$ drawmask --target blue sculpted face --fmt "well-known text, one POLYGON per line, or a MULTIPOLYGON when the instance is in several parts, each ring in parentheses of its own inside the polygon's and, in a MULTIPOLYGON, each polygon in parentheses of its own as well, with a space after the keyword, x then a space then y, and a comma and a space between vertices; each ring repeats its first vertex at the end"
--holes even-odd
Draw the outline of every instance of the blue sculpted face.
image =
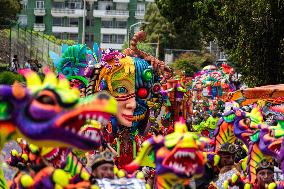
POLYGON ((140 133, 143 133, 145 129, 148 119, 148 111, 147 100, 149 99, 152 86, 153 86, 154 81, 152 71, 149 67, 149 63, 143 59, 139 58, 134 58, 135 70, 135 85, 136 99, 136 103, 137 105, 135 110, 134 111, 134 121, 132 125, 134 131, 137 127, 140 133))

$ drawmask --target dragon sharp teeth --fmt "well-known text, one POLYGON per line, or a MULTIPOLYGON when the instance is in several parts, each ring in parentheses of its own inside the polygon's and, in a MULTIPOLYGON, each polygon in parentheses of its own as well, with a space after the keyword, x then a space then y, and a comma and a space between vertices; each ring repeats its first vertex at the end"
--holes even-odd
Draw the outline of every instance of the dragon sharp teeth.
POLYGON ((85 137, 89 138, 90 137, 90 133, 89 132, 85 132, 84 135, 85 137))
POLYGON ((97 139, 97 138, 96 134, 92 134, 91 137, 91 139, 96 141, 97 139))
POLYGON ((103 117, 101 116, 99 116, 98 119, 99 122, 102 122, 103 121, 103 117))
POLYGON ((106 126, 108 124, 108 120, 107 119, 103 119, 103 124, 106 126))
POLYGON ((90 114, 87 114, 86 117, 86 119, 90 119, 91 118, 90 114))
POLYGON ((76 131, 75 127, 74 129, 73 127, 71 130, 72 133, 75 133, 76 131))

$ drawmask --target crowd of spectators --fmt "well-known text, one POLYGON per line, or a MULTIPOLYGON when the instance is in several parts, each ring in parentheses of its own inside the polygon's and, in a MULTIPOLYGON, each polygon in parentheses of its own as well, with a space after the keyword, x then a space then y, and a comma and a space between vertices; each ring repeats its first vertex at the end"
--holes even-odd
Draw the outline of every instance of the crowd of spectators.
POLYGON ((31 59, 25 58, 24 62, 20 63, 17 55, 14 55, 12 59, 11 63, 9 67, 9 70, 13 72, 17 72, 21 69, 30 69, 36 72, 40 72, 42 67, 42 65, 38 62, 39 61, 35 59, 31 59))

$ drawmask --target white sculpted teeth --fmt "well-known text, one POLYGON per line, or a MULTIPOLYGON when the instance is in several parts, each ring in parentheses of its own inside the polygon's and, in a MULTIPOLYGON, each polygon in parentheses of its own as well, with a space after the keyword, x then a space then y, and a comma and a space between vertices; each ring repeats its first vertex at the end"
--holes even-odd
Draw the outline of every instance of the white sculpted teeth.
POLYGON ((188 154, 191 159, 195 159, 196 155, 195 153, 188 153, 188 154))
POLYGON ((98 121, 102 123, 104 118, 101 116, 99 116, 98 119, 98 121))
POLYGON ((179 151, 175 153, 174 157, 177 158, 186 157, 190 157, 191 159, 195 159, 196 155, 195 153, 191 152, 181 151, 179 151))
POLYGON ((76 129, 74 128, 72 128, 71 131, 72 133, 76 133, 76 129))
POLYGON ((107 119, 103 119, 103 124, 106 125, 108 124, 108 120, 107 119))
POLYGON ((80 136, 84 135, 83 134, 83 131, 79 131, 78 134, 80 136))
POLYGON ((87 114, 86 117, 87 120, 91 118, 90 114, 87 114))
POLYGON ((89 138, 90 137, 90 133, 89 132, 85 132, 84 135, 85 137, 89 138))

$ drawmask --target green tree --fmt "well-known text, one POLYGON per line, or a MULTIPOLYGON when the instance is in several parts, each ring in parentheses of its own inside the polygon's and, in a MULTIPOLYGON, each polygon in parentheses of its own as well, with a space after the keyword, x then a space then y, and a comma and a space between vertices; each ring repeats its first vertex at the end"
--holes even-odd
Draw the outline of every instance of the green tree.
MULTIPOLYGON (((145 52, 154 56, 155 56, 155 51, 153 47, 149 44, 145 43, 138 43, 137 45, 138 49, 139 49, 145 52)), ((129 42, 125 41, 122 48, 122 51, 127 48, 128 48, 128 43, 129 42)))
POLYGON ((174 1, 166 0, 156 0, 161 13, 170 20, 174 21, 176 25, 181 25, 186 23, 195 25, 202 31, 203 37, 207 40, 217 39, 219 44, 227 53, 230 59, 238 66, 241 73, 243 81, 250 86, 255 86, 282 83, 284 82, 284 59, 283 55, 284 49, 284 0, 272 1, 274 0, 221 0, 217 1, 211 0, 178 0, 174 1))
POLYGON ((24 80, 23 76, 19 74, 14 73, 9 71, 5 71, 1 73, 0 76, 0 84, 12 85, 15 81, 23 82, 24 80))
POLYGON ((9 27, 16 22, 17 18, 17 14, 20 10, 21 9, 20 0, 1 0, 0 7, 0 29, 7 28, 9 27))
POLYGON ((149 3, 147 9, 147 11, 145 15, 144 20, 150 23, 143 26, 143 30, 148 34, 147 41, 151 43, 157 43, 159 46, 159 52, 160 58, 164 58, 163 57, 164 48, 181 49, 201 49, 202 46, 200 42, 200 36, 197 30, 193 28, 193 25, 186 25, 180 26, 182 27, 177 26, 161 15, 160 11, 155 3, 149 3))
POLYGON ((214 63, 216 59, 213 54, 207 53, 199 53, 188 52, 181 54, 174 62, 171 66, 176 71, 184 71, 187 76, 193 76, 195 72, 196 72, 206 66, 214 63))

